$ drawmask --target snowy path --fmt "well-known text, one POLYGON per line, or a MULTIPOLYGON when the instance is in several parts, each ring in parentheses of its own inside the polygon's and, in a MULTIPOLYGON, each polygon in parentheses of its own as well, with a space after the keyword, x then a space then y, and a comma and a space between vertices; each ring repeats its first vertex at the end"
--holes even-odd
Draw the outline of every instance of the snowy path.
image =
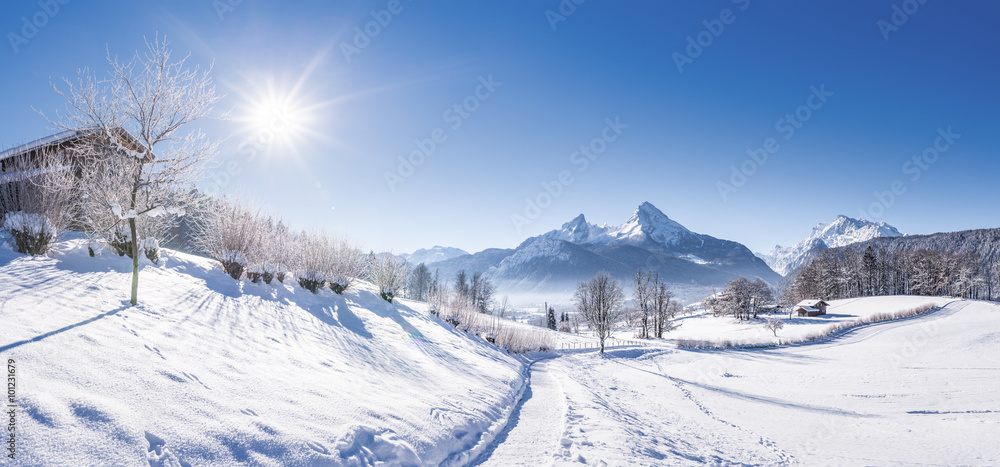
POLYGON ((673 351, 635 347, 611 350, 603 357, 595 351, 568 352, 553 358, 537 362, 531 368, 531 379, 521 404, 511 417, 508 427, 474 464, 486 466, 532 465, 632 465, 636 466, 722 464, 747 465, 784 465, 792 461, 790 456, 767 439, 749 430, 721 419, 691 397, 691 393, 658 370, 655 360, 673 351))
POLYGON ((532 364, 530 382, 520 406, 511 417, 511 421, 507 428, 498 438, 492 449, 484 453, 476 465, 491 466, 502 466, 525 465, 533 466, 552 465, 558 448, 565 417, 565 397, 559 383, 549 371, 549 362, 543 360, 532 364))

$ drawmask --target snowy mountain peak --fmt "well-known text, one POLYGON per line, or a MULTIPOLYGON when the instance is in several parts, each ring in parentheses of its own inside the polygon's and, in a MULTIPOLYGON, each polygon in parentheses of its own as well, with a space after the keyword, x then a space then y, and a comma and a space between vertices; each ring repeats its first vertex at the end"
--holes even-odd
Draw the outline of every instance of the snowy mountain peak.
POLYGON ((644 202, 637 207, 629 219, 623 224, 617 226, 597 225, 589 223, 582 214, 562 225, 560 229, 554 230, 542 235, 542 238, 566 241, 577 244, 640 244, 649 241, 664 246, 673 244, 685 236, 694 234, 680 224, 674 221, 649 202, 644 202))
POLYGON ((883 222, 875 222, 839 215, 835 220, 829 223, 821 223, 812 228, 810 236, 790 247, 783 247, 779 245, 770 253, 765 255, 759 255, 770 267, 780 274, 785 275, 801 266, 811 252, 828 248, 836 248, 880 237, 894 237, 903 235, 894 227, 883 222))
POLYGON ((892 237, 904 235, 895 228, 883 222, 875 222, 857 219, 841 215, 832 222, 825 224, 819 224, 813 229, 809 239, 821 239, 829 247, 838 247, 867 240, 878 237, 892 237))
POLYGON ((434 247, 427 249, 420 249, 409 255, 403 255, 407 261, 414 265, 422 263, 429 264, 446 260, 460 256, 469 254, 462 249, 450 247, 444 247, 436 244, 434 247))
POLYGON ((669 245, 677 242, 682 236, 691 232, 680 224, 674 221, 649 202, 643 202, 636 209, 628 221, 617 229, 617 238, 633 238, 638 240, 643 236, 662 245, 669 245))

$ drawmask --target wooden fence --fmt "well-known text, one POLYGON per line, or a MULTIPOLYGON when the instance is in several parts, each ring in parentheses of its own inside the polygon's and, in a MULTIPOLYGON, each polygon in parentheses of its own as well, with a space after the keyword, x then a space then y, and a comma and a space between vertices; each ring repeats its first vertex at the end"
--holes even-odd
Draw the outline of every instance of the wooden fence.
MULTIPOLYGON (((570 342, 566 343, 558 343, 558 350, 574 350, 600 348, 600 342, 570 342)), ((645 341, 633 340, 610 339, 605 341, 605 348, 632 346, 640 346, 644 347, 648 345, 645 341)))

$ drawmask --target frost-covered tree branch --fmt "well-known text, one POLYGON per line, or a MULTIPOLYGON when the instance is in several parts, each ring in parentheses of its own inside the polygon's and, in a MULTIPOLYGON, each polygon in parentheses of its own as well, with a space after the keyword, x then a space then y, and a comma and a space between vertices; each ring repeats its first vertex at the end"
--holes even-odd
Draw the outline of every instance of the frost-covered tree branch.
POLYGON ((64 80, 65 90, 52 86, 66 101, 66 112, 49 121, 59 128, 94 134, 89 143, 78 149, 82 188, 86 199, 84 216, 91 231, 103 236, 113 245, 120 244, 133 259, 132 304, 137 304, 139 235, 143 217, 165 213, 178 214, 193 201, 192 186, 203 178, 218 148, 218 142, 209 138, 199 129, 183 130, 191 124, 209 117, 213 106, 219 99, 209 71, 187 65, 188 57, 174 60, 168 42, 157 38, 146 42, 146 50, 125 61, 108 52, 109 75, 102 79, 86 68, 80 70, 75 81, 64 80))

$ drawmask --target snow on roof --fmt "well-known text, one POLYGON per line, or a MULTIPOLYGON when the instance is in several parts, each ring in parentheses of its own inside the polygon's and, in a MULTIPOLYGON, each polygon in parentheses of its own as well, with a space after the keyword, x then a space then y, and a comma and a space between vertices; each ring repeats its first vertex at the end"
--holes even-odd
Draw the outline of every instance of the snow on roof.
MULTIPOLYGON (((96 127, 90 127, 77 130, 68 130, 46 137, 0 152, 0 160, 6 159, 48 146, 57 145, 76 138, 97 133, 102 130, 96 127)), ((121 127, 115 127, 110 129, 109 136, 114 136, 113 142, 117 148, 137 157, 149 157, 154 155, 144 156, 147 152, 140 142, 129 132, 121 127), (121 142, 122 138, 125 142, 125 146, 121 142)))
POLYGON ((0 160, 2 160, 22 154, 43 147, 64 142, 79 136, 81 132, 74 130, 67 130, 62 132, 11 148, 0 153, 0 160))
POLYGON ((821 300, 811 299, 807 299, 809 300, 804 300, 798 303, 795 307, 817 307, 821 304, 828 305, 825 301, 821 300))
POLYGON ((809 312, 818 312, 819 310, 818 308, 807 306, 801 306, 797 308, 797 312, 799 310, 803 310, 809 312))

